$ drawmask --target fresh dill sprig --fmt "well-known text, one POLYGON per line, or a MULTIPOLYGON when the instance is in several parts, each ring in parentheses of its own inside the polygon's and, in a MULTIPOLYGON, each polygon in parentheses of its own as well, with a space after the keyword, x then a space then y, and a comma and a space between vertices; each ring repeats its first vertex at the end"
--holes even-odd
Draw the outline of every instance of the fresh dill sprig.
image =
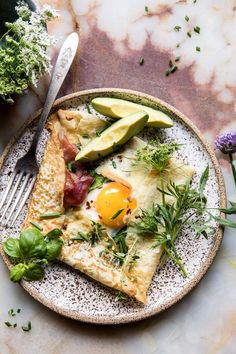
POLYGON ((182 263, 174 244, 177 237, 185 225, 191 223, 192 227, 196 230, 198 235, 202 234, 203 236, 207 237, 207 231, 213 228, 204 220, 204 227, 200 228, 199 225, 206 210, 207 198, 203 195, 203 191, 206 185, 209 174, 209 168, 207 167, 202 175, 198 189, 194 189, 189 181, 182 185, 176 185, 171 182, 167 185, 165 190, 158 189, 164 197, 167 195, 173 198, 173 203, 169 204, 165 203, 165 198, 163 198, 164 202, 163 204, 154 204, 149 210, 142 210, 137 221, 132 224, 135 233, 139 235, 149 236, 153 237, 153 247, 162 246, 167 257, 171 258, 181 271, 184 277, 186 277, 187 273, 182 263))
POLYGON ((134 163, 135 165, 140 162, 144 163, 147 167, 155 170, 160 173, 164 171, 167 167, 170 159, 173 156, 174 152, 178 150, 180 145, 175 142, 161 143, 159 143, 155 141, 151 141, 144 146, 144 147, 137 150, 134 163))

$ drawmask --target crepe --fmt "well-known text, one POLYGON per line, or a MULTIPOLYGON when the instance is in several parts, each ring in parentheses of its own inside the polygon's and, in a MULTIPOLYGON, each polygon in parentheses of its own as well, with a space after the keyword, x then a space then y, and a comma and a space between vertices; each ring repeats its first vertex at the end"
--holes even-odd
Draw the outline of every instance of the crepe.
MULTIPOLYGON (((64 245, 59 259, 105 285, 123 292, 146 304, 147 298, 147 291, 162 255, 162 247, 152 248, 153 238, 135 235, 129 226, 127 230, 126 242, 128 246, 128 255, 122 265, 114 263, 110 253, 104 253, 112 237, 109 233, 109 229, 105 229, 103 237, 92 246, 86 241, 75 241, 71 239, 81 231, 88 234, 92 227, 90 215, 84 206, 65 209, 63 205, 64 187, 66 171, 66 166, 58 137, 58 133, 63 130, 70 142, 76 144, 86 144, 85 134, 92 138, 99 129, 103 128, 106 123, 96 116, 75 111, 60 111, 51 117, 48 127, 50 133, 40 171, 36 181, 25 222, 24 228, 29 227, 32 220, 38 222, 43 228, 43 232, 47 232, 56 227, 62 229, 63 233, 64 245), (42 220, 39 215, 47 212, 57 212, 64 214, 58 218, 47 220, 42 220), (135 261, 131 262, 133 255, 139 255, 135 261)), ((115 154, 102 162, 95 171, 113 181, 117 181, 130 188, 138 203, 138 209, 129 216, 129 221, 134 220, 141 207, 147 209, 155 202, 161 202, 161 195, 156 186, 162 182, 156 172, 132 166, 130 157, 134 156, 136 150, 146 144, 140 138, 133 138, 124 148, 122 152, 123 159, 121 162, 120 153, 115 154), (116 162, 117 168, 113 168, 112 160, 116 162)), ((191 166, 183 165, 179 160, 171 159, 168 171, 164 175, 164 184, 171 180, 181 184, 192 178, 194 170, 191 166)), ((117 251, 113 245, 112 252, 117 251)))

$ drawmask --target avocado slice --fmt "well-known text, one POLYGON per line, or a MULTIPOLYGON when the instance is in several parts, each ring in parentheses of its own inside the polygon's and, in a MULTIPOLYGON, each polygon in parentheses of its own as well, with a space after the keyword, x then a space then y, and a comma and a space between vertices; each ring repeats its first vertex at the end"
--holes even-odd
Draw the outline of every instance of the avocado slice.
POLYGON ((85 145, 77 155, 75 159, 84 162, 94 161, 102 157, 104 157, 116 150, 119 146, 127 142, 131 138, 139 133, 143 128, 146 124, 148 120, 148 115, 145 111, 140 111, 125 117, 114 123, 108 128, 102 132, 100 136, 93 139, 86 145, 85 145))
POLYGON ((92 100, 91 103, 94 109, 100 113, 106 116, 114 118, 122 118, 128 115, 136 112, 141 110, 146 112, 149 116, 147 125, 152 127, 161 128, 167 128, 173 126, 173 121, 164 113, 158 110, 153 109, 145 106, 121 99, 105 97, 97 97, 92 100))

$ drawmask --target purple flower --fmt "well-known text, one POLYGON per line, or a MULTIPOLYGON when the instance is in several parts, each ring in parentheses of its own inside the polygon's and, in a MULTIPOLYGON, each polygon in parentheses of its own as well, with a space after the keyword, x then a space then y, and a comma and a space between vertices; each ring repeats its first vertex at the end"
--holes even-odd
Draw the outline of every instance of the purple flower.
POLYGON ((236 152, 236 132, 228 132, 230 133, 221 134, 217 136, 215 143, 215 149, 219 149, 222 153, 227 154, 232 154, 236 152))

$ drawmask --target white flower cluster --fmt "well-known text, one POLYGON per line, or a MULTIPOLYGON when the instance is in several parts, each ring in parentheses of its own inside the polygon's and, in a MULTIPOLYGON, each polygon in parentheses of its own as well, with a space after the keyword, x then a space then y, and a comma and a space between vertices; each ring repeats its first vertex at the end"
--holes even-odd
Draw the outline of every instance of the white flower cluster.
POLYGON ((58 16, 58 12, 47 5, 35 11, 31 11, 28 5, 23 1, 19 1, 16 7, 16 11, 19 17, 14 23, 6 23, 7 31, 4 37, 4 43, 0 51, 0 95, 5 99, 12 103, 11 95, 15 93, 21 94, 30 85, 37 85, 38 78, 51 70, 51 62, 47 50, 51 45, 55 45, 56 41, 54 37, 50 36, 47 32, 46 23, 58 16))

